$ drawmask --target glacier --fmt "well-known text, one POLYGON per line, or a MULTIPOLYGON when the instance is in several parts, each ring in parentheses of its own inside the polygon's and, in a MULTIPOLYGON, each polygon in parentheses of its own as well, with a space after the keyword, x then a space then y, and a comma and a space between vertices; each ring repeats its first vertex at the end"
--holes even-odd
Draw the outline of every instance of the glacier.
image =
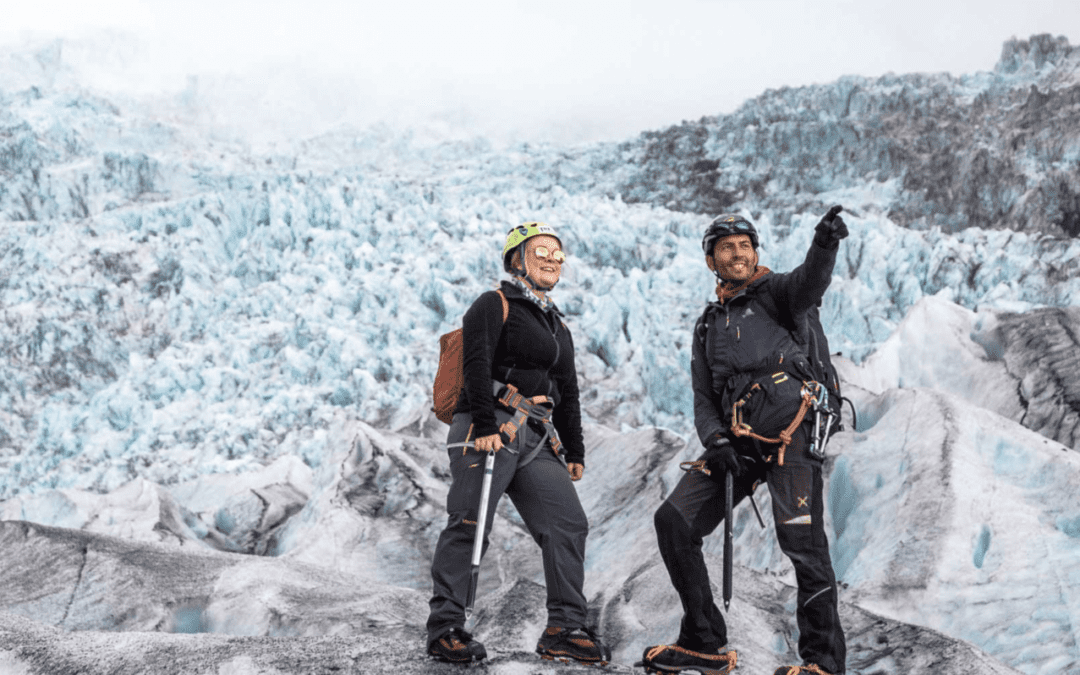
MULTIPOLYGON (((857 417, 830 447, 828 524, 853 652, 849 672, 878 673, 899 665, 927 673, 917 651, 882 647, 882 636, 932 645, 950 672, 1078 673, 1080 514, 1070 500, 1080 482, 1080 413, 1075 342, 1080 323, 1080 242, 1070 228, 1069 194, 1080 193, 1076 126, 1069 126, 1080 50, 1045 35, 1007 43, 995 71, 963 76, 889 76, 764 93, 735 112, 616 143, 496 145, 482 138, 440 140, 422 131, 395 128, 343 129, 261 150, 166 114, 161 103, 108 97, 83 88, 56 45, 0 58, 0 506, 3 573, 21 580, 0 593, 0 666, 23 663, 13 646, 52 630, 190 633, 295 638, 333 655, 342 645, 319 637, 368 635, 371 652, 399 660, 420 652, 389 648, 392 631, 420 626, 448 479, 440 445, 446 428, 429 411, 439 334, 456 327, 469 303, 502 276, 498 255, 506 228, 523 220, 540 219, 557 227, 571 258, 554 296, 576 337, 588 452, 579 492, 591 520, 586 590, 599 624, 626 664, 646 645, 673 638, 679 615, 652 541, 651 514, 678 476, 678 462, 697 455, 688 375, 690 330, 715 284, 701 260, 700 237, 712 207, 744 212, 762 231, 762 264, 783 271, 801 262, 819 215, 832 203, 844 204, 849 229, 821 315, 857 417), (949 143, 966 168, 984 151, 1011 170, 955 171, 962 184, 935 193, 912 175, 911 164, 939 177, 949 143), (976 107, 983 125, 970 139, 958 121, 896 162, 889 159, 937 118, 976 107), (61 560, 52 576, 41 574, 41 560, 61 560)), ((536 550, 511 506, 502 504, 484 571, 478 633, 506 646, 495 672, 520 672, 542 621, 536 550)), ((792 575, 770 534, 744 509, 737 516, 737 596, 732 635, 746 635, 746 666, 765 668, 793 658, 792 575)), ((254 672, 274 672, 230 641, 229 658, 254 672)), ((719 561, 720 537, 706 541, 711 561, 719 561)), ((198 105, 187 91, 175 106, 198 105)))

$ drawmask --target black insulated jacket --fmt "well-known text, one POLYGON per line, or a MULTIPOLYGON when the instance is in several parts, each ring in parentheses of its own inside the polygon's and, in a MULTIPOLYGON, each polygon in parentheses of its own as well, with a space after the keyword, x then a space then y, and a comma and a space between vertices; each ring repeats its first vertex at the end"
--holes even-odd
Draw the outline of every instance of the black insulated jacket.
POLYGON ((702 444, 706 446, 717 435, 723 435, 734 441, 729 432, 732 406, 745 387, 757 377, 783 369, 805 378, 812 376, 807 360, 807 315, 815 311, 830 283, 837 253, 812 243, 803 263, 789 273, 769 273, 749 285, 745 290, 724 303, 710 302, 696 324, 693 337, 691 371, 694 396, 695 425, 702 444))
POLYGON ((526 397, 545 395, 555 403, 552 421, 563 444, 566 462, 585 464, 578 386, 571 333, 562 321, 560 311, 555 307, 545 311, 525 297, 515 284, 504 281, 500 286, 507 299, 509 310, 504 327, 502 302, 495 290, 482 293, 463 316, 463 370, 464 386, 455 412, 466 412, 472 415, 474 425, 473 438, 495 434, 499 432, 494 412, 493 381, 514 385, 526 397))

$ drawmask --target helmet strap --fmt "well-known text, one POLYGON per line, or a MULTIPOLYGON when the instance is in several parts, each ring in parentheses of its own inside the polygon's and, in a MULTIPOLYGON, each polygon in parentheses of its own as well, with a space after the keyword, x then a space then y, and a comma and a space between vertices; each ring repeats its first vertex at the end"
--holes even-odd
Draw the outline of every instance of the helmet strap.
POLYGON ((723 281, 719 272, 714 256, 710 254, 708 257, 712 262, 712 264, 710 267, 710 271, 712 271, 719 283, 723 281))
POLYGON ((515 274, 521 278, 525 282, 535 291, 546 293, 552 290, 555 286, 544 286, 538 283, 532 276, 522 272, 518 273, 515 269, 515 274))

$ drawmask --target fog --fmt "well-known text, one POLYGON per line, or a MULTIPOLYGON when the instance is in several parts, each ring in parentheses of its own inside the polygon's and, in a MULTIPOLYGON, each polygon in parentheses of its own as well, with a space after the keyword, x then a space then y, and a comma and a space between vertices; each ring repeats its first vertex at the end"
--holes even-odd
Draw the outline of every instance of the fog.
POLYGON ((932 2, 925 0, 879 6, 842 0, 813 3, 779 0, 754 3, 722 0, 504 2, 492 0, 375 2, 242 0, 139 1, 109 0, 100 3, 48 0, 31 3, 1 0, 0 49, 18 51, 60 44, 63 64, 77 73, 77 82, 99 90, 182 104, 189 118, 244 134, 255 143, 273 143, 347 126, 362 127, 379 122, 423 127, 442 135, 486 135, 494 140, 574 142, 628 138, 644 130, 729 111, 766 89, 831 81, 845 74, 875 76, 891 72, 972 72, 992 69, 1005 40, 1045 32, 1080 37, 1080 4, 1044 0, 1025 3, 1022 11, 1009 2, 932 2))

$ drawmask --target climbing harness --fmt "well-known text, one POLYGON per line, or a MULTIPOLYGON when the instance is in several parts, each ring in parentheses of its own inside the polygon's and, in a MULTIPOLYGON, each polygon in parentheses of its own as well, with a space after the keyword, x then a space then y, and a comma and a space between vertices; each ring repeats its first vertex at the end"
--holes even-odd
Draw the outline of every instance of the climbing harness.
POLYGON ((562 445, 552 421, 553 403, 547 396, 540 395, 529 398, 522 395, 514 385, 494 382, 493 386, 496 402, 514 413, 511 419, 501 425, 500 430, 507 438, 510 443, 514 442, 518 433, 522 434, 523 440, 522 447, 529 447, 527 443, 527 424, 529 419, 537 420, 545 429, 543 438, 531 448, 536 452, 546 442, 558 457, 562 445))
MULTIPOLYGON (((807 413, 813 405, 816 398, 812 391, 811 383, 805 382, 800 392, 801 402, 798 410, 792 422, 783 430, 779 434, 777 438, 768 438, 754 432, 750 426, 743 421, 742 410, 745 405, 757 391, 762 390, 761 384, 755 382, 744 396, 733 404, 731 431, 736 437, 745 438, 753 438, 765 443, 774 444, 779 443, 778 458, 778 465, 783 466, 786 448, 790 445, 794 433, 802 423, 807 413)), ((782 371, 772 376, 782 375, 782 371)))
MULTIPOLYGON (((808 448, 808 454, 818 459, 824 459, 825 451, 833 424, 839 421, 839 413, 829 409, 827 387, 816 381, 804 381, 800 391, 801 403, 791 423, 774 438, 768 438, 754 432, 751 426, 743 420, 743 408, 762 387, 758 382, 753 383, 745 395, 733 404, 731 432, 737 437, 755 439, 765 443, 779 444, 777 464, 783 467, 786 448, 790 445, 794 433, 803 422, 808 412, 814 411, 814 429, 808 448), (824 427, 821 421, 824 416, 824 427)), ((774 382, 777 377, 787 375, 781 371, 773 374, 774 382)))

